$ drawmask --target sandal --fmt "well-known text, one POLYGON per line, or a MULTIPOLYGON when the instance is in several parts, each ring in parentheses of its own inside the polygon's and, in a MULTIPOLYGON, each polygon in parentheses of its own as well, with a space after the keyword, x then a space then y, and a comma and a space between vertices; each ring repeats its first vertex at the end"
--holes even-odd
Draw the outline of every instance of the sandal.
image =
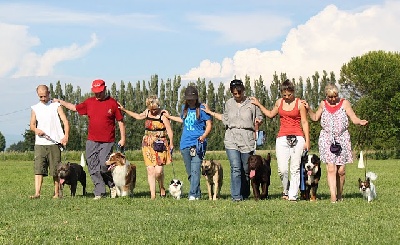
POLYGON ((282 199, 284 200, 288 200, 289 199, 287 194, 283 193, 282 194, 282 199))

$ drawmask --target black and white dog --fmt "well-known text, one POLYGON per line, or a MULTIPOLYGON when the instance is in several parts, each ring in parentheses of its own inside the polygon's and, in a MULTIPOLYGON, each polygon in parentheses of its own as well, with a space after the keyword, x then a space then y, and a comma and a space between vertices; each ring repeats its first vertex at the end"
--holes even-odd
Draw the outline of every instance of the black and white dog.
POLYGON ((180 199, 182 194, 182 187, 183 183, 180 180, 176 179, 172 179, 169 186, 169 193, 176 199, 180 199))
POLYGON ((314 154, 310 155, 306 152, 302 157, 301 162, 301 180, 300 185, 301 195, 301 199, 304 200, 316 201, 317 197, 317 193, 318 185, 321 175, 320 158, 314 154))

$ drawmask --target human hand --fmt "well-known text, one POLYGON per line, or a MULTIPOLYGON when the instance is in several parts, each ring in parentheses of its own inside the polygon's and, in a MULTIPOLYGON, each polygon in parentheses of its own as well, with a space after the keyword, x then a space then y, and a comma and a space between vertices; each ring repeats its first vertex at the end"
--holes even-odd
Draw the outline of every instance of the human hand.
POLYGON ((305 100, 300 100, 300 103, 308 110, 310 108, 308 102, 305 100))
POLYGON ((39 136, 43 136, 46 135, 45 132, 40 129, 36 128, 35 130, 35 134, 39 136))
POLYGON ((205 107, 200 109, 202 110, 208 114, 211 114, 211 111, 207 104, 203 103, 202 105, 205 107))
POLYGON ((123 148, 125 145, 125 141, 126 140, 123 139, 119 140, 118 145, 119 147, 123 148))
POLYGON ((249 97, 251 101, 251 103, 257 106, 261 105, 260 104, 259 100, 255 97, 249 97))
POLYGON ((68 137, 65 137, 61 139, 60 143, 65 146, 66 146, 66 145, 68 142, 68 137))
POLYGON ((310 142, 308 141, 306 141, 303 147, 303 150, 308 151, 309 151, 310 147, 310 142))
POLYGON ((202 144, 203 143, 206 137, 202 135, 198 138, 198 142, 199 140, 202 144))
POLYGON ((170 119, 170 115, 171 116, 167 110, 163 109, 161 112, 161 114, 162 114, 168 119, 170 119))
POLYGON ((117 103, 119 107, 122 111, 125 111, 125 109, 120 102, 117 101, 117 103))

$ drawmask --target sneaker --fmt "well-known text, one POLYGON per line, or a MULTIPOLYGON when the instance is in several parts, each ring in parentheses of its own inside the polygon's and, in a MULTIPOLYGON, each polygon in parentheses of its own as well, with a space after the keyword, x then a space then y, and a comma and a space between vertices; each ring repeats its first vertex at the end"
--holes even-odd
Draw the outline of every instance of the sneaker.
POLYGON ((97 200, 98 200, 102 198, 102 196, 96 196, 92 199, 97 200))
POLYGON ((199 199, 193 196, 189 196, 189 201, 197 200, 199 199))
POLYGON ((111 198, 116 198, 117 192, 115 185, 114 187, 110 188, 110 192, 111 198))

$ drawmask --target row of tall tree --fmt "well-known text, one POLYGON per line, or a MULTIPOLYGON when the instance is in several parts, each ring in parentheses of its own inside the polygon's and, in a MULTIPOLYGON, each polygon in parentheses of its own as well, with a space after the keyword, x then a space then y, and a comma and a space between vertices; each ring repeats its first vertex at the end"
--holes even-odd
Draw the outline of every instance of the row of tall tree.
MULTIPOLYGON (((341 67, 340 77, 337 81, 334 72, 328 73, 324 70, 321 75, 317 72, 304 80, 301 76, 299 79, 290 78, 296 86, 295 96, 308 101, 312 108, 316 109, 321 101, 325 99, 324 87, 329 83, 336 83, 341 91, 341 96, 350 100, 357 115, 370 122, 368 127, 361 127, 351 124, 349 129, 352 136, 353 145, 375 150, 398 148, 396 143, 400 141, 400 84, 398 80, 400 76, 400 54, 394 52, 374 51, 359 57, 355 57, 341 67)), ((187 86, 182 86, 181 78, 177 75, 174 79, 160 80, 155 74, 149 81, 139 81, 135 83, 121 81, 118 85, 115 81, 108 88, 110 96, 114 97, 128 109, 137 112, 141 112, 146 109, 145 101, 148 96, 154 94, 159 97, 162 108, 167 110, 173 115, 179 115, 181 106, 184 102, 184 91, 187 86)), ((253 80, 248 76, 241 78, 245 85, 247 96, 255 96, 268 108, 272 108, 276 100, 281 97, 279 88, 281 83, 289 77, 283 73, 279 75, 275 74, 271 81, 266 82, 261 76, 253 80)), ((232 96, 229 90, 228 83, 208 81, 200 79, 187 85, 194 85, 198 88, 200 101, 208 104, 213 111, 222 112, 225 101, 232 96)), ((67 116, 71 126, 68 148, 70 150, 84 150, 86 141, 88 118, 77 115, 78 113, 66 110, 67 116)), ((50 83, 51 98, 60 98, 69 102, 78 103, 93 95, 89 93, 83 94, 80 87, 75 88, 70 84, 63 84, 59 81, 54 85, 50 83)), ((134 150, 140 149, 142 137, 144 132, 144 122, 125 116, 127 149, 134 150)), ((214 119, 212 132, 209 137, 208 150, 223 150, 224 126, 220 121, 214 119)), ((266 143, 262 148, 273 149, 275 145, 275 140, 279 127, 279 117, 272 119, 266 118, 261 129, 266 131, 267 137, 266 143)), ((27 150, 33 150, 34 134, 27 128, 24 134, 24 141, 14 145, 10 148, 19 146, 27 150)), ((316 150, 320 128, 319 122, 310 122, 310 133, 312 149, 316 150)), ((182 124, 171 122, 174 134, 174 145, 179 146, 182 129, 182 124)))

